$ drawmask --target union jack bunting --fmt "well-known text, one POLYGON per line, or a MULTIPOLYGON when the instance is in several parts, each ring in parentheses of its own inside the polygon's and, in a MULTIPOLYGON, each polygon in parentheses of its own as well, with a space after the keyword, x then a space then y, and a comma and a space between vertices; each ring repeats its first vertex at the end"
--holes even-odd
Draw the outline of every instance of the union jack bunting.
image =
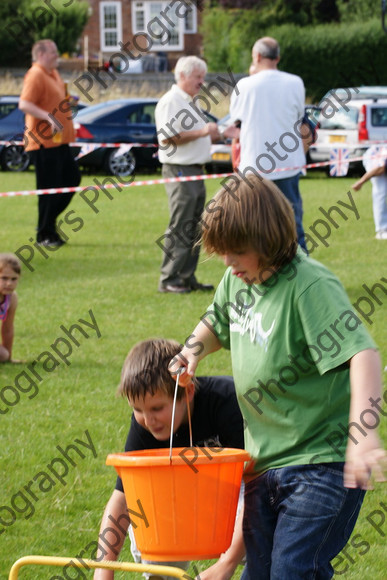
POLYGON ((82 144, 81 149, 76 158, 74 159, 78 160, 84 156, 88 154, 98 148, 99 146, 98 144, 86 143, 84 144, 82 144))
POLYGON ((337 177, 346 176, 348 171, 349 165, 348 156, 349 158, 349 150, 345 148, 333 148, 330 154, 330 175, 337 177))

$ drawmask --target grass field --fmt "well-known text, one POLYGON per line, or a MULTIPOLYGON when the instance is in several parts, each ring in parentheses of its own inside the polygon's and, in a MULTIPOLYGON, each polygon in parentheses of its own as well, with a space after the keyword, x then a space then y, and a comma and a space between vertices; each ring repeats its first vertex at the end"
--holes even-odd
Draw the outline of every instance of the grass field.
MULTIPOLYGON (((0 198, 1 220, 0 251, 15 251, 19 248, 31 267, 24 267, 18 290, 19 306, 16 319, 15 358, 26 360, 25 365, 1 365, 0 402, 1 495, 0 502, 0 579, 6 578, 12 563, 21 556, 31 554, 92 557, 103 509, 115 483, 115 471, 105 465, 106 454, 123 450, 129 423, 128 403, 114 396, 123 361, 133 343, 152 336, 163 336, 183 342, 207 307, 211 296, 201 293, 182 295, 158 294, 157 289, 161 251, 156 242, 163 233, 168 220, 167 203, 163 185, 111 189, 113 200, 100 192, 93 209, 78 193, 73 200, 61 230, 70 238, 66 246, 44 257, 32 245, 37 214, 35 197, 0 198), (66 333, 74 323, 84 330, 73 330, 74 341, 65 343, 66 333), (62 451, 72 444, 70 459, 64 460, 62 451)), ((363 285, 371 287, 386 275, 387 242, 374 240, 370 184, 354 196, 358 216, 337 201, 352 205, 348 193, 353 178, 328 179, 323 173, 311 173, 300 182, 305 211, 304 224, 315 257, 324 263, 340 277, 352 301, 369 311, 367 326, 382 352, 384 367, 387 359, 386 289, 377 291, 378 299, 358 301, 368 295, 363 285), (334 208, 330 214, 337 227, 327 221, 322 210, 328 211, 335 206, 341 209, 341 216, 334 208)), ((354 580, 385 580, 387 496, 384 485, 379 483, 367 496, 352 539, 335 564, 336 576, 354 580)), ((26 568, 20 575, 21 580, 41 578, 91 578, 91 572, 70 570, 26 568)), ((226 374, 231 372, 229 352, 221 351, 201 362, 199 374, 226 374)), ((30 171, 23 174, 1 173, 1 191, 33 189, 35 175, 30 171)), ((219 259, 202 257, 198 270, 198 280, 218 284, 225 269, 219 259)), ((209 199, 219 187, 219 180, 209 180, 206 185, 209 199)), ((120 559, 131 560, 127 541, 120 559)), ((82 185, 93 185, 94 176, 83 176, 82 185)), ((383 417, 381 432, 385 442, 387 437, 386 423, 383 417)), ((117 573, 116 578, 134 578, 140 575, 117 573)), ((195 562, 198 569, 205 569, 207 562, 195 562)), ((87 195, 90 200, 95 193, 89 190, 87 195)))

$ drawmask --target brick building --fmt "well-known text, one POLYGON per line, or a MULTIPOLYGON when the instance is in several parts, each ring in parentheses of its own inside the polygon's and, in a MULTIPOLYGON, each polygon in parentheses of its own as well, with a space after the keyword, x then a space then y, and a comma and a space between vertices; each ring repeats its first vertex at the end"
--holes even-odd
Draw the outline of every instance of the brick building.
POLYGON ((88 0, 90 5, 90 17, 82 36, 82 52, 87 55, 90 62, 108 63, 120 72, 152 72, 172 70, 178 58, 183 55, 202 55, 202 38, 198 31, 201 17, 201 10, 195 0, 88 0))

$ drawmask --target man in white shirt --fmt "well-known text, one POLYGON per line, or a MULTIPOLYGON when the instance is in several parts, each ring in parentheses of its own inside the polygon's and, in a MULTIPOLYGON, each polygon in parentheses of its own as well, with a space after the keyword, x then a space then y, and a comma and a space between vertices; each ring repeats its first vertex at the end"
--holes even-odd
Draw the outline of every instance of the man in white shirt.
MULTIPOLYGON (((256 73, 240 80, 232 93, 230 107, 230 117, 233 122, 240 124, 241 159, 238 169, 244 174, 251 172, 257 173, 269 180, 273 180, 292 204, 295 213, 299 244, 305 249, 305 238, 302 223, 302 201, 298 184, 301 167, 305 165, 303 122, 304 117, 305 91, 302 79, 298 76, 281 71, 277 68, 280 58, 280 51, 278 43, 274 38, 265 37, 256 41, 252 50, 253 65, 256 73)), ((226 130, 226 136, 237 136, 226 130)))
MULTIPOLYGON (((156 107, 155 115, 159 148, 159 159, 162 164, 162 172, 163 178, 198 176, 203 174, 204 164, 210 160, 211 142, 221 139, 216 123, 209 123, 195 100, 202 86, 207 70, 206 63, 198 57, 188 56, 179 59, 175 68, 176 84, 161 98, 156 107)), ((166 233, 157 241, 164 253, 161 269, 159 292, 187 293, 193 290, 213 290, 213 286, 199 283, 195 275, 200 249, 194 244, 197 240, 198 226, 204 206, 206 193, 203 180, 185 181, 165 184, 169 202, 170 220, 166 233)))

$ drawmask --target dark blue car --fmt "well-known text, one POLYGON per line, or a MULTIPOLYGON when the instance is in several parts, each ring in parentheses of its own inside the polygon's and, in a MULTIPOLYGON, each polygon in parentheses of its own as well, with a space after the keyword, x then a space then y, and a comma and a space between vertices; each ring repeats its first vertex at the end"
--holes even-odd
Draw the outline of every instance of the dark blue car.
MULTIPOLYGON (((0 165, 3 170, 14 171, 23 171, 27 169, 30 163, 30 157, 24 150, 23 146, 12 143, 23 142, 23 136, 25 125, 25 114, 18 108, 19 100, 19 96, 15 95, 0 95, 0 141, 7 141, 11 144, 0 144, 0 165)), ((81 104, 75 96, 74 107, 74 115, 87 106, 82 103, 81 104)), ((74 149, 74 155, 76 155, 78 149, 74 149)))
MULTIPOLYGON (((12 142, 23 141, 24 121, 24 113, 18 109, 19 97, 11 95, 0 96, 0 141, 8 141, 12 142)), ((29 162, 29 156, 24 151, 23 146, 12 145, 0 145, 0 163, 3 170, 18 171, 22 171, 28 168, 29 162)))
POLYGON ((74 120, 77 137, 77 143, 96 143, 125 144, 134 143, 135 145, 127 150, 123 148, 101 147, 79 158, 79 164, 84 167, 90 167, 94 169, 103 169, 106 173, 125 176, 132 174, 136 168, 145 167, 151 171, 159 166, 157 151, 157 141, 155 121, 155 109, 158 99, 136 99, 132 98, 113 100, 90 106, 79 112, 74 120))

